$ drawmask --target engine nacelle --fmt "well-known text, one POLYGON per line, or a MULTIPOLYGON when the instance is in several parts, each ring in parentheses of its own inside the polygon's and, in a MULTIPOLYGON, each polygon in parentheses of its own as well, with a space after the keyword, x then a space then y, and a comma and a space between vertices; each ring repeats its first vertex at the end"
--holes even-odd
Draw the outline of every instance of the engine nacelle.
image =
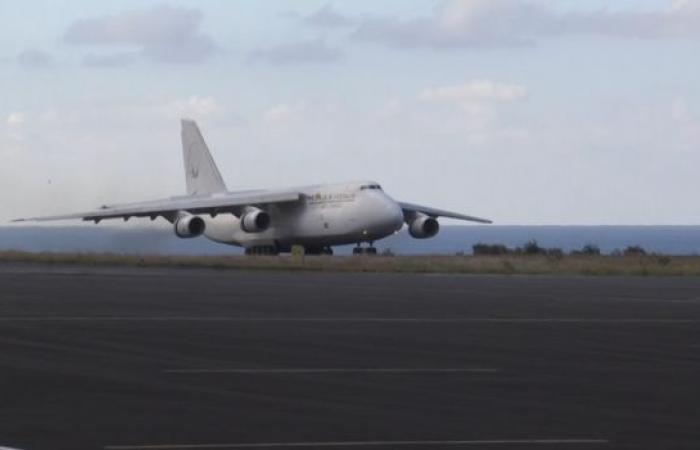
POLYGON ((257 208, 251 207, 246 209, 246 210, 240 218, 240 225, 242 230, 249 233, 257 233, 265 231, 269 228, 271 221, 270 215, 266 212, 257 208))
POLYGON ((440 228, 439 223, 435 218, 422 214, 417 214, 413 220, 408 225, 410 235, 415 238, 422 239, 430 238, 438 234, 440 228))
POLYGON ((176 235, 181 238, 192 238, 200 236, 204 233, 206 226, 204 219, 198 216, 190 215, 181 215, 176 221, 174 225, 176 235))

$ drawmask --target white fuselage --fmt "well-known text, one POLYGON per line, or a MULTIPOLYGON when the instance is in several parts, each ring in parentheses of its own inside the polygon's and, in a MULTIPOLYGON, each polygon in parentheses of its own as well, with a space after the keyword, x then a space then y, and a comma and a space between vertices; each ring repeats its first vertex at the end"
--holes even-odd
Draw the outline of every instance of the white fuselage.
POLYGON ((401 229, 404 223, 404 217, 401 207, 374 182, 358 182, 341 184, 310 186, 295 189, 303 194, 302 201, 293 203, 282 203, 265 207, 265 211, 270 215, 271 220, 269 228, 261 232, 251 233, 243 230, 239 218, 229 214, 221 215, 214 218, 206 218, 206 237, 217 242, 246 247, 273 245, 280 247, 289 247, 296 245, 319 247, 367 242, 371 242, 391 235, 401 229))

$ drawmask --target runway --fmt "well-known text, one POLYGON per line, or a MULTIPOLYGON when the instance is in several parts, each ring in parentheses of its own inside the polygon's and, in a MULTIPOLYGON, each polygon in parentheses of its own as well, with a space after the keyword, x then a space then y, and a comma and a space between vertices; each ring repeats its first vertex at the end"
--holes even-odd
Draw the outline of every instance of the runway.
POLYGON ((375 449, 696 449, 700 446, 700 278, 597 278, 275 273, 200 270, 55 268, 0 266, 0 447, 25 450, 112 450, 340 448, 375 449))

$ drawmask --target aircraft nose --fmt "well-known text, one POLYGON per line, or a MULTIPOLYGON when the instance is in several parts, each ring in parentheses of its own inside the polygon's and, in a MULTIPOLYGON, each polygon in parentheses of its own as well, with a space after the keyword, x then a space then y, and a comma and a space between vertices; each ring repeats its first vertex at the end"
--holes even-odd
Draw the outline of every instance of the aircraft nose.
POLYGON ((392 200, 391 201, 393 208, 393 215, 394 227, 396 231, 400 230, 404 224, 404 215, 403 211, 399 205, 399 204, 392 200))
POLYGON ((387 196, 382 196, 381 200, 382 206, 382 223, 393 232, 401 229, 404 222, 404 217, 403 212, 399 205, 394 200, 387 196))
POLYGON ((360 213, 365 219, 362 223, 362 227, 359 231, 365 240, 371 241, 383 238, 391 235, 398 231, 403 227, 404 221, 403 211, 397 202, 396 202, 384 192, 363 192, 362 201, 358 204, 361 206, 360 213))

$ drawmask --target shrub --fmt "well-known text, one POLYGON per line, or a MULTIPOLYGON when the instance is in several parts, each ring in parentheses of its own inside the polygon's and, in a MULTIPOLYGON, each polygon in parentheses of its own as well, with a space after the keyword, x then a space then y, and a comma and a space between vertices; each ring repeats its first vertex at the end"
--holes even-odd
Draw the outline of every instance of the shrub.
POLYGON ((391 257, 395 256, 395 254, 391 248, 386 248, 382 251, 381 255, 387 257, 391 257))
POLYGON ((671 262, 671 258, 670 258, 667 256, 662 256, 658 257, 657 261, 660 266, 664 267, 668 266, 671 262))
POLYGON ((624 256, 646 256, 647 254, 646 250, 640 246, 629 246, 623 251, 624 256))
POLYGON ((595 245, 591 244, 587 244, 580 250, 576 250, 572 252, 572 255, 577 256, 601 256, 601 251, 599 247, 595 245))
POLYGON ((475 255, 506 255, 512 253, 505 245, 500 244, 496 244, 492 245, 482 243, 478 243, 472 246, 474 256, 475 255))
POLYGON ((560 248, 551 248, 546 250, 546 254, 549 256, 556 258, 554 259, 559 259, 563 258, 564 254, 564 251, 560 248))
POLYGON ((538 242, 536 240, 532 240, 527 242, 522 249, 522 253, 529 256, 539 255, 543 255, 547 254, 547 250, 539 246, 538 242))

